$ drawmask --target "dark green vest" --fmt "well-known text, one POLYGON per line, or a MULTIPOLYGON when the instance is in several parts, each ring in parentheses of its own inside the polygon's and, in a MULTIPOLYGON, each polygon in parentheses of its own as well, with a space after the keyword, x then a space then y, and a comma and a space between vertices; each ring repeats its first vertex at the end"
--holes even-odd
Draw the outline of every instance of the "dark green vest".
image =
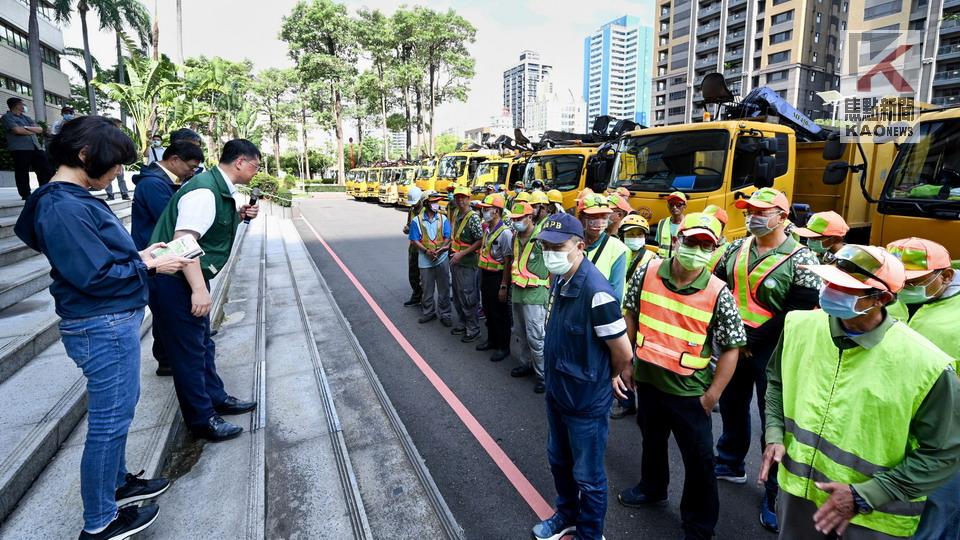
POLYGON ((230 255, 235 234, 240 222, 235 200, 218 168, 213 168, 192 178, 176 192, 161 215, 153 232, 150 242, 168 242, 173 239, 176 228, 179 200, 186 194, 197 189, 209 189, 214 193, 216 204, 216 218, 210 228, 198 241, 205 254, 200 260, 204 278, 210 280, 224 267, 230 255))

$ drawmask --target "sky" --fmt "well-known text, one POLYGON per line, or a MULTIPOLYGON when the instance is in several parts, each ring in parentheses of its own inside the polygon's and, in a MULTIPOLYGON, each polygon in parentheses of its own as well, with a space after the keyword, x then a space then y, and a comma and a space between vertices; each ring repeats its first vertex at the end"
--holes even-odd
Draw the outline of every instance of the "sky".
MULTIPOLYGON (((404 2, 408 5, 422 5, 439 11, 452 8, 474 25, 477 31, 476 41, 468 47, 476 61, 476 70, 467 102, 443 104, 437 108, 437 134, 450 129, 461 135, 464 130, 487 125, 491 116, 499 113, 502 107, 502 73, 518 62, 520 52, 527 49, 540 53, 542 63, 553 65, 553 79, 556 90, 572 89, 577 95, 582 94, 583 39, 603 24, 624 15, 634 15, 653 25, 654 0, 606 0, 595 4, 564 0, 435 0, 404 2)), ((283 17, 296 5, 296 0, 182 0, 184 22, 183 45, 185 56, 219 56, 231 60, 251 59, 257 69, 292 66, 285 43, 278 38, 283 17)), ((159 19, 160 51, 176 59, 176 24, 174 0, 140 0, 159 19)), ((91 30, 90 45, 94 56, 104 65, 112 65, 116 58, 113 32, 98 30, 94 15, 88 15, 91 30)), ((385 0, 345 0, 351 13, 363 7, 392 13, 401 2, 385 0)), ((64 40, 67 47, 82 47, 82 37, 79 19, 75 16, 64 28, 64 40)))

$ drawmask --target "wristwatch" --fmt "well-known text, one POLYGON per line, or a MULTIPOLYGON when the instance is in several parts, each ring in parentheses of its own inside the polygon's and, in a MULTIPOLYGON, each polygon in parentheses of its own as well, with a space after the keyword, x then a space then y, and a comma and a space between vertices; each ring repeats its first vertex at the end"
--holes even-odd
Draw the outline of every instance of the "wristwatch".
POLYGON ((874 509, 856 490, 853 485, 850 485, 850 489, 852 494, 856 510, 858 514, 864 515, 872 513, 874 509))

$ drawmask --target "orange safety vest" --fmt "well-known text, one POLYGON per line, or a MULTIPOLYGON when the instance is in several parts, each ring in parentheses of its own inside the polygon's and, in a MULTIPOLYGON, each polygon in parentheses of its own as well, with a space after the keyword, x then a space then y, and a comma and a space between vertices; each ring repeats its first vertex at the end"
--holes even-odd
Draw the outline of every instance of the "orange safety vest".
POLYGON ((504 269, 504 264, 495 260, 492 256, 492 248, 493 244, 506 228, 503 222, 500 221, 495 231, 485 233, 482 241, 478 266, 482 269, 492 271, 498 271, 504 269))
POLYGON ((418 218, 418 225, 421 231, 421 243, 427 250, 437 250, 444 244, 443 235, 443 225, 446 218, 441 214, 436 214, 439 218, 436 233, 436 239, 431 239, 428 235, 427 230, 424 224, 424 212, 421 212, 418 218))
POLYGON ((647 265, 641 290, 635 353, 637 358, 683 376, 688 376, 708 367, 710 358, 701 356, 707 337, 707 333, 720 294, 726 286, 724 281, 712 275, 704 289, 689 295, 678 294, 667 288, 657 273, 664 260, 657 259, 647 265))
POLYGON ((476 213, 472 210, 469 210, 457 223, 457 227, 453 233, 452 240, 451 251, 455 253, 468 248, 473 244, 471 243, 462 242, 460 239, 465 228, 469 220, 476 213))
POLYGON ((749 256, 753 238, 749 237, 743 242, 735 260, 733 276, 734 280, 733 289, 738 309, 744 324, 752 328, 758 328, 776 315, 758 302, 756 295, 757 290, 769 275, 787 261, 803 247, 798 243, 789 254, 772 253, 763 258, 753 270, 749 270, 749 256))
POLYGON ((549 280, 532 272, 526 267, 536 242, 535 234, 536 228, 534 232, 522 248, 520 246, 520 239, 519 235, 515 235, 513 241, 513 258, 514 262, 511 271, 511 280, 512 284, 520 288, 549 287, 549 280))

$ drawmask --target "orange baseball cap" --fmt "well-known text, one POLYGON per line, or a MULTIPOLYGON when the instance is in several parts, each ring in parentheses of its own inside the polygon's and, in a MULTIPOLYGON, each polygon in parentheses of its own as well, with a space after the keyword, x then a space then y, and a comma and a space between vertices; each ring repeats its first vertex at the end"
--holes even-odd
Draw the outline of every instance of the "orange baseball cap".
POLYGON ((728 223, 729 217, 726 211, 722 208, 717 205, 711 204, 704 209, 703 213, 715 216, 724 226, 728 223))
POLYGON ((685 203, 688 201, 688 197, 682 192, 678 191, 674 191, 667 196, 668 205, 671 200, 679 200, 685 203))
POLYGON ((532 207, 529 203, 523 202, 519 202, 514 204, 512 210, 507 216, 511 219, 520 219, 528 215, 532 215, 533 211, 532 207))
POLYGON ((929 240, 914 237, 892 241, 887 247, 888 251, 902 262, 906 270, 906 279, 911 279, 929 274, 934 271, 951 267, 951 260, 950 255, 946 248, 940 244, 929 240))
POLYGON ((608 203, 611 207, 615 207, 628 214, 635 212, 635 211, 626 199, 622 196, 617 193, 608 196, 608 203))
POLYGON ((799 235, 806 238, 829 237, 842 237, 846 235, 850 228, 840 215, 832 211, 814 213, 808 220, 806 227, 799 227, 793 230, 799 235))
POLYGON ((503 209, 505 208, 505 201, 503 195, 496 193, 485 196, 484 200, 477 205, 485 208, 489 207, 493 207, 503 209))
POLYGON ((895 293, 902 289, 906 280, 906 273, 903 263, 896 257, 881 247, 847 244, 836 253, 834 263, 827 265, 807 265, 803 266, 820 276, 824 281, 841 287, 853 289, 880 289, 895 293))
POLYGON ((608 214, 613 211, 609 208, 608 198, 602 195, 592 193, 583 198, 581 213, 590 215, 599 214, 608 214))
POLYGON ((785 194, 773 188, 761 188, 753 193, 749 199, 740 199, 735 202, 736 209, 746 209, 748 206, 761 209, 778 208, 788 213, 790 209, 790 204, 785 194))

